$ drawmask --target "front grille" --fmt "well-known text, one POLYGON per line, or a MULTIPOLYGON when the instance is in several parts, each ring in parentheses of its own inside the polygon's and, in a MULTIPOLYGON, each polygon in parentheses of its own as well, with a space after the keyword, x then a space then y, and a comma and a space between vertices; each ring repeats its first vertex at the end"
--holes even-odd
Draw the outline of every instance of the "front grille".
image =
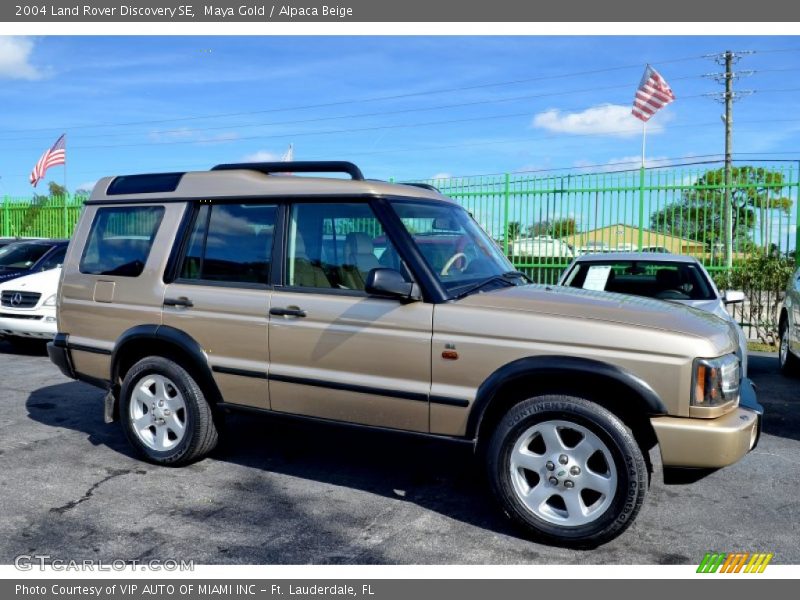
POLYGON ((40 320, 44 318, 43 316, 37 315, 24 314, 12 313, 4 313, 0 312, 0 318, 20 319, 25 320, 40 320))
POLYGON ((41 293, 37 293, 21 291, 7 290, 8 291, 3 291, 0 297, 0 305, 13 308, 31 308, 35 307, 41 297, 41 293))

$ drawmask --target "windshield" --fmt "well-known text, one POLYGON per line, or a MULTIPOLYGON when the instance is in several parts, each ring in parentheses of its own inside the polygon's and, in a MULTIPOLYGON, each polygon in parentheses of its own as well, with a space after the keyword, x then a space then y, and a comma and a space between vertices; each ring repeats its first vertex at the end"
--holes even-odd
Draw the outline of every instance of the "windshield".
POLYGON ((26 270, 31 268, 50 248, 51 246, 43 244, 31 244, 20 243, 13 244, 0 248, 0 267, 26 270))
POLYGON ((566 278, 564 285, 573 287, 649 297, 667 300, 715 300, 716 296, 713 286, 698 264, 668 261, 626 260, 610 260, 578 262, 566 278))
POLYGON ((464 290, 484 281, 507 274, 515 269, 497 245, 465 210, 459 206, 442 203, 396 201, 391 204, 414 241, 421 254, 450 297, 455 297, 464 290))

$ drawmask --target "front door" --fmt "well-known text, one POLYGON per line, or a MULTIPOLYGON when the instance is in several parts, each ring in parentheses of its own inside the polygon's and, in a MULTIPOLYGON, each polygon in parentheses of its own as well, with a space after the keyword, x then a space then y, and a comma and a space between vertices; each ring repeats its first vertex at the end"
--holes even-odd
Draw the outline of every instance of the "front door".
POLYGON ((424 432, 429 430, 428 396, 431 381, 432 304, 420 302, 403 304, 396 300, 369 297, 363 290, 369 269, 380 267, 398 268, 410 282, 411 276, 400 260, 382 226, 367 202, 297 203, 290 207, 284 269, 283 285, 274 289, 270 313, 270 360, 269 383, 272 410, 369 425, 424 432))
POLYGON ((198 342, 206 353, 213 375, 225 402, 269 409, 269 392, 266 378, 268 369, 268 316, 270 297, 268 283, 277 211, 276 204, 254 201, 237 203, 204 203, 196 207, 194 222, 176 280, 167 285, 164 300, 163 323, 187 333, 198 342))

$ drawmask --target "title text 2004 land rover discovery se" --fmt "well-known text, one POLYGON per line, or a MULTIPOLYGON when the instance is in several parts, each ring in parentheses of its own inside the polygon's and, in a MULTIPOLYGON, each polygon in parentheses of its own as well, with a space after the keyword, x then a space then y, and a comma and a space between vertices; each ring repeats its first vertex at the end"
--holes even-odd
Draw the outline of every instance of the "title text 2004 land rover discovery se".
POLYGON ((67 375, 111 389, 106 401, 107 421, 119 416, 131 444, 152 463, 179 465, 206 456, 218 442, 215 421, 221 409, 246 408, 473 441, 484 458, 493 491, 507 515, 541 539, 564 544, 593 545, 609 540, 628 527, 640 508, 648 483, 647 450, 657 443, 665 466, 718 468, 739 461, 758 440, 761 410, 749 381, 741 376, 735 331, 715 316, 655 300, 576 289, 530 285, 464 209, 431 188, 366 181, 355 164, 338 162, 222 165, 210 171, 103 178, 96 186, 68 249, 58 301, 58 335, 49 348, 51 358, 67 375), (288 177, 275 172, 347 172, 352 178, 288 177))

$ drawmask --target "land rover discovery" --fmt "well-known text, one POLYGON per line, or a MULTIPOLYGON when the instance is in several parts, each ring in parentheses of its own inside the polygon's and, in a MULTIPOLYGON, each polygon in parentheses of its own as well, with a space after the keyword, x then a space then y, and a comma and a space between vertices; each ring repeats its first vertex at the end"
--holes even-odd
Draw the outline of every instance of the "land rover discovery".
POLYGON ((130 443, 146 460, 163 465, 181 465, 206 457, 217 444, 220 413, 244 409, 470 441, 485 463, 491 488, 505 514, 540 540, 569 545, 598 545, 620 534, 636 518, 649 484, 648 451, 657 444, 665 467, 720 468, 740 460, 758 441, 761 411, 750 382, 742 376, 736 337, 729 326, 714 315, 657 300, 596 291, 535 285, 516 269, 465 209, 428 186, 394 184, 365 180, 357 166, 345 162, 222 164, 209 171, 109 177, 98 181, 69 246, 58 296, 58 335, 48 348, 51 359, 67 375, 107 389, 105 416, 108 423, 118 418, 130 443), (351 177, 283 176, 288 172, 326 174, 339 171, 351 177))

